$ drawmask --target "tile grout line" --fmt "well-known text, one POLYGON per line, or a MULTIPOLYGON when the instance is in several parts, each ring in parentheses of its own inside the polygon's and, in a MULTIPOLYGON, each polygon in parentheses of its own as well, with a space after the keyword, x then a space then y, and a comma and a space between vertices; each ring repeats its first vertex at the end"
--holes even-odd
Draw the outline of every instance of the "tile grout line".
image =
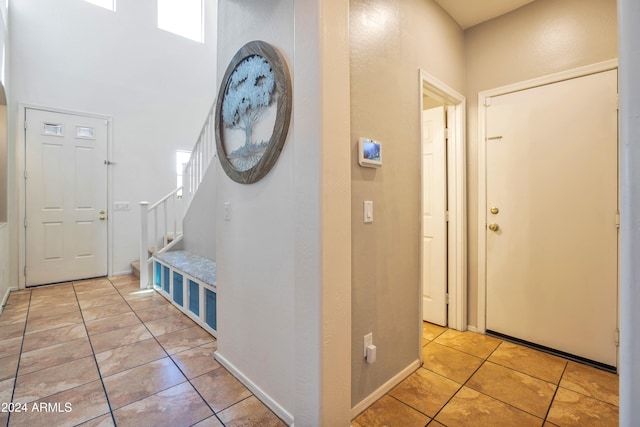
MULTIPOLYGON (((103 377, 98 364, 95 351, 89 333, 83 311, 78 298, 76 291, 75 284, 72 284, 74 295, 78 304, 80 311, 80 313, 87 336, 91 350, 93 359, 96 367, 105 397, 111 418, 115 426, 117 426, 107 391, 104 382, 103 377)), ((112 286, 114 286, 108 278, 107 279, 112 286)), ((82 422, 90 421, 86 420, 82 422)))
MULTIPOLYGON (((18 381, 18 374, 22 357, 22 351, 24 344, 29 313, 31 306, 32 295, 32 291, 30 288, 29 293, 29 300, 27 308, 27 313, 25 318, 25 322, 22 335, 22 339, 18 356, 18 362, 16 368, 13 387, 10 399, 12 403, 15 395, 16 386, 18 381)), ((8 427, 11 419, 12 412, 10 411, 7 418, 7 425, 8 427)))
MULTIPOLYGON (((500 339, 500 344, 485 358, 481 364, 467 380, 463 386, 464 387, 467 383, 483 365, 487 362, 489 362, 518 373, 530 376, 531 377, 545 382, 549 384, 554 384, 542 379, 525 373, 513 368, 488 360, 495 351, 506 341, 500 339)), ((565 366, 558 382, 552 398, 547 409, 546 413, 544 418, 542 418, 543 423, 545 422, 554 400, 558 390, 560 388, 559 384, 565 372, 568 365, 569 360, 565 358, 559 357, 565 361, 565 366)), ((491 398, 496 400, 517 410, 526 413, 539 419, 541 419, 540 417, 525 410, 519 408, 509 403, 496 398, 487 394, 483 392, 472 388, 472 390, 491 398)), ((445 404, 438 413, 444 408, 445 404)), ((460 390, 453 395, 455 396, 460 390)))
MULTIPOLYGON (((134 308, 130 305, 128 300, 124 297, 120 291, 120 289, 116 286, 108 279, 109 281, 123 300, 125 303, 134 314, 154 340, 160 347, 164 353, 174 364, 179 369, 166 350, 157 339, 157 337, 150 331, 145 323, 138 315, 134 308)), ((119 409, 140 401, 151 396, 147 396, 129 403, 117 409, 119 409)), ((152 362, 145 362, 145 363, 126 369, 128 370, 143 366, 152 362)), ((115 416, 112 409, 111 414, 113 419, 114 425, 117 425, 115 420, 115 416)), ((156 392, 151 395, 152 396, 170 388, 162 390, 156 392)), ((105 387, 105 395, 109 398, 105 387)), ((155 360, 160 360, 164 358, 163 358, 155 360)), ((125 370, 120 372, 125 372, 125 370)))
MULTIPOLYGON (((223 427, 226 426, 218 416, 218 414, 252 397, 256 397, 250 390, 250 395, 245 398, 238 401, 222 409, 217 412, 215 410, 204 397, 194 384, 193 384, 191 379, 187 376, 173 359, 173 357, 167 353, 172 362, 175 364, 178 369, 185 377, 187 381, 205 403, 211 410, 215 418, 220 422, 223 427)), ((158 344, 166 351, 155 335, 148 329, 146 323, 140 319, 141 321, 149 331, 158 344)), ((148 289, 152 289, 155 293, 159 295, 166 300, 170 302, 167 298, 162 295, 158 293, 153 285, 148 289)), ((221 365, 221 366, 213 370, 222 369, 223 369, 227 372, 233 376, 225 367, 221 365)), ((182 311, 178 310, 178 314, 188 318, 182 311)), ((194 379, 213 371, 214 370, 203 373, 192 379, 194 379)), ((158 319, 154 319, 153 321, 163 319, 170 316, 169 315, 158 319)), ((133 312, 138 316, 134 308, 129 305, 133 312)), ((208 417, 203 420, 197 421, 194 425, 198 423, 212 417, 208 417)), ((200 347, 207 344, 201 344, 203 345, 192 347, 191 349, 195 348, 200 347)), ((217 342, 217 337, 212 338, 217 342)), ((267 407, 267 409, 273 413, 271 409, 267 407)), ((201 327, 196 323, 195 326, 201 327)), ((120 292, 118 287, 115 288, 120 292)), ((273 415, 280 419, 277 415, 273 415)), ((125 298, 125 300, 128 305, 128 302, 125 298)))
MULTIPOLYGON (((497 346, 490 353, 487 357, 483 359, 482 363, 474 370, 460 387, 442 406, 434 415, 432 419, 435 420, 439 414, 453 399, 466 385, 469 381, 480 369, 487 361, 489 357, 493 354, 502 343, 503 342, 501 339, 497 346)), ((460 351, 452 347, 446 346, 445 347, 460 351)), ((460 353, 470 354, 462 351, 460 353)), ((431 342, 435 342, 435 339, 431 341, 431 342)), ((476 357, 478 356, 472 355, 470 355, 476 357)), ((491 396, 486 395, 490 398, 491 396)), ((482 394, 487 394, 479 392, 482 394)), ((501 403, 506 403, 505 401, 501 403)), ((496 399, 497 400, 501 402, 500 400, 496 399)), ((446 378, 448 377, 442 376, 446 378)))
MULTIPOLYGON (((500 345, 503 342, 501 341, 496 347, 483 361, 478 367, 469 377, 463 385, 441 374, 424 367, 425 363, 423 362, 418 368, 418 369, 422 368, 445 379, 450 380, 461 386, 458 389, 441 407, 432 417, 409 404, 392 395, 388 391, 385 395, 390 397, 424 415, 428 417, 430 420, 427 425, 434 421, 436 417, 442 410, 458 393, 465 385, 468 381, 480 368, 488 358, 500 345)), ((446 345, 434 342, 436 339, 445 333, 448 329, 442 331, 426 344, 421 347, 422 349, 431 343, 435 343, 471 356, 478 357, 446 345)), ((418 371, 416 370, 411 375, 418 371)))
MULTIPOLYGON (((528 375, 524 373, 512 368, 505 366, 499 364, 488 360, 497 350, 505 341, 503 340, 499 340, 500 342, 487 356, 478 367, 461 386, 459 390, 446 402, 434 416, 433 420, 459 392, 480 369, 484 365, 488 362, 493 363, 504 368, 521 374, 528 375)), ((517 410, 535 417, 541 420, 541 418, 525 410, 518 408, 511 404, 503 401, 487 394, 481 391, 468 387, 471 389, 479 393, 504 404, 517 410)), ((461 352, 462 353, 477 357, 477 356, 462 351, 455 348, 440 344, 444 346, 461 352)), ((553 397, 547 411, 547 416, 551 405, 553 402, 553 397)), ((533 378, 540 379, 538 380, 545 381, 536 377, 529 375, 533 378)), ((546 416, 542 419, 543 423, 546 421, 546 416)), ((430 341, 435 343, 435 339, 430 341)), ((448 377, 443 376, 444 378, 448 377)), ((437 335, 439 336, 443 334, 437 335)), ((555 398, 555 391, 554 396, 555 398)), ((566 370, 566 364, 565 367, 566 370)))
POLYGON ((559 389, 560 388, 560 384, 565 373, 568 367, 568 361, 565 361, 565 366, 562 373, 559 378, 550 403, 545 414, 544 421, 545 422, 547 422, 547 419, 549 415, 551 408, 552 407, 559 389))
MULTIPOLYGON (((219 420, 224 427, 224 423, 218 418, 215 411, 204 398, 197 389, 191 382, 191 381, 174 360, 164 347, 158 340, 155 334, 151 332, 144 321, 139 316, 135 309, 130 305, 128 300, 121 293, 119 288, 112 284, 118 293, 123 299, 127 305, 149 333, 165 354, 168 359, 173 363, 189 384, 196 392, 204 402, 211 410, 215 418, 219 420)), ((171 388, 184 383, 184 382, 156 392, 151 395, 137 400, 126 405, 127 406, 151 396, 155 395, 171 388)), ((154 320, 159 320, 171 316, 168 315, 154 320)), ((194 425, 209 418, 209 417, 202 420, 198 420, 194 425)), ((147 362, 137 366, 142 366, 151 362, 147 362)), ((152 286, 154 293, 156 293, 155 289, 152 286)), ((112 415, 113 417, 113 410, 112 415)), ((115 418, 114 423, 115 425, 115 418)))
MULTIPOLYGON (((204 397, 197 388, 191 381, 192 379, 188 378, 185 372, 184 373, 177 364, 158 340, 156 336, 149 330, 146 324, 138 315, 134 308, 130 306, 128 301, 123 297, 123 298, 127 304, 138 318, 142 322, 145 327, 167 355, 172 362, 183 375, 186 379, 186 380, 208 407, 211 409, 213 417, 214 417, 221 423, 223 427, 226 426, 218 416, 218 413, 228 409, 245 400, 253 396, 253 393, 249 396, 224 408, 217 412, 215 410, 204 397)), ((194 425, 198 423, 207 419, 212 418, 210 417, 205 418, 205 419, 197 421, 194 425)), ((153 320, 158 320, 166 318, 172 316, 170 315, 153 320)), ((117 291, 122 295, 119 288, 114 285, 117 291)), ((157 292, 153 286, 149 289, 152 289, 157 295, 157 292)), ((180 310, 178 314, 187 317, 180 310)), ((222 365, 217 370, 221 368, 227 370, 222 365)), ((201 346, 191 347, 193 348, 202 347, 201 346)), ((166 300, 163 295, 159 295, 162 297, 166 300)), ((213 337, 216 341, 217 343, 217 338, 213 337)), ((200 375, 194 378, 198 378, 200 375)), ((206 373, 201 374, 205 375, 206 373)))
MULTIPOLYGON (((192 383, 192 379, 198 378, 201 376, 218 369, 225 368, 221 365, 217 368, 210 371, 204 373, 193 378, 188 378, 186 372, 183 372, 176 362, 176 365, 183 374, 191 386, 207 406, 212 411, 213 415, 221 424, 224 427, 226 426, 218 416, 218 413, 231 407, 236 404, 235 403, 232 405, 217 412, 215 410, 194 384, 192 383)), ((192 425, 192 426, 197 424, 212 417, 208 417, 198 421, 192 425)), ((193 348, 201 347, 208 344, 204 344, 193 348)), ((250 395, 253 396, 253 393, 250 395)), ((241 401, 246 400, 242 399, 241 401)))

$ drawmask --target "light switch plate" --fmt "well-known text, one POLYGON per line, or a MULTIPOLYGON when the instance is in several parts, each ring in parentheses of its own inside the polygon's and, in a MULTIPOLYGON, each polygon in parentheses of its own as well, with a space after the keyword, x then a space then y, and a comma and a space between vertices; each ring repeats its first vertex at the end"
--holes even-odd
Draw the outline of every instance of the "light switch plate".
POLYGON ((114 210, 117 211, 129 211, 130 209, 130 203, 127 201, 118 201, 114 202, 114 210))
POLYGON ((373 221, 373 201, 364 201, 364 223, 372 223, 373 221))

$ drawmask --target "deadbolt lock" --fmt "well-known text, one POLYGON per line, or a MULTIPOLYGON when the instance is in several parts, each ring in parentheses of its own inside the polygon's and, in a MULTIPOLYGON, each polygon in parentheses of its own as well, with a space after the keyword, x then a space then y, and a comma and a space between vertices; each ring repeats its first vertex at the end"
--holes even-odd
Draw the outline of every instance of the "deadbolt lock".
POLYGON ((496 206, 492 207, 491 208, 490 210, 491 214, 495 215, 499 213, 499 211, 498 207, 494 207, 496 206))
POLYGON ((499 230, 499 228, 498 224, 494 223, 492 223, 488 225, 488 227, 491 231, 495 231, 494 232, 499 230))
POLYGON ((99 214, 100 212, 100 215, 104 215, 105 213, 105 211, 104 210, 100 210, 99 214))

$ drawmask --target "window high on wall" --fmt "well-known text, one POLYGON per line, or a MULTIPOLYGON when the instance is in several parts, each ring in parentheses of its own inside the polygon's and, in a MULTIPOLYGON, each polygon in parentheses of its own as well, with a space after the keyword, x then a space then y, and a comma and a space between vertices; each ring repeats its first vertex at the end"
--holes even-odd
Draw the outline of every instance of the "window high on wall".
POLYGON ((87 2, 104 8, 113 11, 117 10, 116 9, 116 0, 84 0, 87 2))
POLYGON ((158 0, 157 4, 158 24, 158 28, 162 29, 183 37, 202 43, 204 42, 204 38, 203 9, 204 9, 203 0, 158 0))
MULTIPOLYGON (((177 150, 176 153, 176 165, 177 183, 177 187, 183 186, 183 175, 184 167, 189 160, 191 155, 191 151, 177 150)), ((181 189, 178 193, 178 198, 181 198, 183 193, 181 189)))

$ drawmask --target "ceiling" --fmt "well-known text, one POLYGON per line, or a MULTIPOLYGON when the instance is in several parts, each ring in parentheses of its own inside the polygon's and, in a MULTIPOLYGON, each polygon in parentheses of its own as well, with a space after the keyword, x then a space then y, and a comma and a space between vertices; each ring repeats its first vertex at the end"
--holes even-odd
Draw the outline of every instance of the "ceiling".
POLYGON ((509 12, 534 1, 535 0, 439 0, 435 0, 462 28, 463 30, 483 22, 494 18, 509 12))

